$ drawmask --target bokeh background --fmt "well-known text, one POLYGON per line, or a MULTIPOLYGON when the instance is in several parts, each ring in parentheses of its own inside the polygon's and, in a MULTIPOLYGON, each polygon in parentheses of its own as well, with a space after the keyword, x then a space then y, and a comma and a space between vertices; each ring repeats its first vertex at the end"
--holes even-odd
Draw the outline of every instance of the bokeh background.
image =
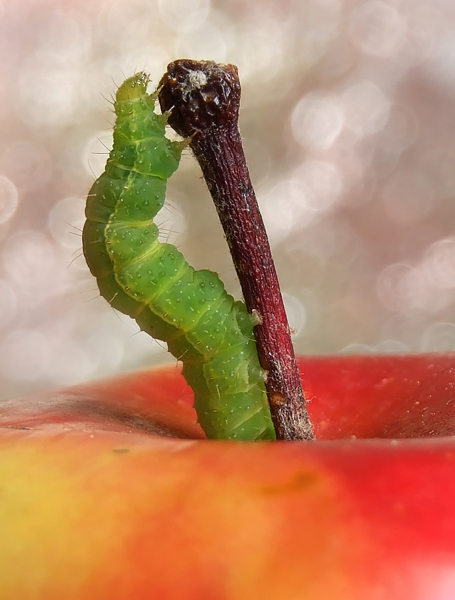
MULTIPOLYGON (((130 319, 115 312, 99 295, 81 254, 84 196, 96 176, 103 170, 113 122, 111 100, 117 86, 136 70, 148 70, 156 83, 171 60, 184 57, 237 63, 243 87, 241 128, 250 169, 269 234, 299 353, 455 351, 455 3, 451 0, 96 0, 0 0, 0 399, 171 360, 162 346, 141 333, 130 319)), ((170 184, 166 209, 160 216, 164 237, 175 242, 194 266, 218 271, 234 296, 240 292, 214 209, 195 162, 188 151, 170 184)))

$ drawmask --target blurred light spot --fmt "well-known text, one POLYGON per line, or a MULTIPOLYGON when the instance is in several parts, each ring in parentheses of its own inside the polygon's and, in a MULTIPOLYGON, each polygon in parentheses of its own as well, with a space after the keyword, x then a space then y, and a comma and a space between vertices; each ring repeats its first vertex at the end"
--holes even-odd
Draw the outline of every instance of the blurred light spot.
POLYGON ((113 371, 118 368, 124 356, 125 334, 123 327, 123 322, 119 322, 118 314, 112 311, 108 311, 101 316, 97 318, 86 340, 86 351, 89 356, 94 375, 98 371, 113 371))
POLYGON ((291 122, 292 132, 296 140, 303 146, 327 148, 331 146, 341 131, 344 124, 345 118, 341 104, 332 98, 320 96, 312 93, 303 97, 298 103, 294 109, 291 116, 291 122))
POLYGON ((292 16, 300 27, 302 23, 310 22, 311 26, 318 30, 323 28, 328 23, 337 25, 342 14, 343 6, 341 0, 312 0, 308 2, 303 2, 300 0, 292 0, 291 4, 292 8, 292 16))
POLYGON ((425 253, 423 260, 423 267, 429 280, 434 285, 440 288, 447 289, 455 288, 455 239, 450 238, 439 241, 431 245, 425 253))
POLYGON ((378 297, 383 305, 390 309, 397 310, 408 309, 408 289, 403 282, 412 270, 410 266, 405 264, 397 263, 387 267, 378 275, 376 287, 378 297))
POLYGON ((52 166, 51 157, 44 147, 35 143, 27 141, 16 141, 7 147, 1 158, 0 163, 2 171, 22 190, 26 190, 36 188, 47 182, 52 172, 52 166))
POLYGON ((0 174, 0 224, 7 222, 14 214, 18 206, 18 192, 15 185, 6 177, 0 174))
POLYGON ((308 193, 305 195, 309 208, 317 212, 324 211, 330 208, 337 200, 342 192, 343 186, 342 178, 340 170, 335 164, 326 161, 308 160, 294 170, 293 174, 298 182, 301 182, 302 186, 308 193))
POLYGON ((284 292, 282 295, 290 328, 291 328, 293 336, 298 337, 304 327, 307 317, 305 308, 300 299, 293 295, 284 292))
POLYGON ((276 27, 276 21, 265 11, 263 15, 255 14, 254 23, 247 21, 239 25, 230 42, 230 54, 234 53, 234 62, 238 67, 241 80, 246 86, 251 81, 253 85, 253 91, 255 98, 255 102, 266 102, 269 98, 267 89, 263 87, 273 83, 273 78, 283 67, 283 57, 285 53, 285 41, 283 29, 276 27), (257 85, 260 79, 261 86, 257 85))
MULTIPOLYGON (((313 252, 317 252, 320 257, 324 260, 337 257, 342 261, 343 269, 345 266, 345 261, 348 256, 350 261, 355 257, 361 247, 359 236, 357 231, 351 224, 348 219, 341 217, 339 213, 334 214, 329 212, 324 220, 313 222, 311 228, 308 228, 305 233, 305 243, 311 247, 313 252)), ((332 272, 334 268, 326 262, 326 267, 327 271, 332 272)))
POLYGON ((280 182, 268 189, 266 194, 260 198, 261 208, 268 233, 271 242, 276 243, 286 238, 291 232, 305 228, 314 217, 315 212, 308 197, 310 193, 297 179, 291 178, 280 182))
POLYGON ((176 31, 183 32, 198 28, 208 17, 210 10, 210 0, 159 0, 158 7, 161 18, 168 27, 176 31))
MULTIPOLYGON (((100 91, 100 75, 104 79, 103 84, 104 96, 111 98, 117 87, 128 77, 142 69, 152 75, 152 85, 156 86, 167 64, 176 58, 176 43, 178 36, 165 25, 158 14, 157 0, 132 0, 127 2, 107 2, 97 3, 94 12, 96 23, 94 38, 97 50, 91 62, 91 69, 88 74, 90 78, 90 88, 100 91)), ((105 110, 105 104, 101 107, 105 110)))
POLYGON ((432 42, 439 38, 441 33, 448 26, 451 30, 451 21, 447 19, 447 13, 442 8, 445 4, 448 8, 451 4, 450 0, 448 2, 430 3, 421 0, 418 2, 414 3, 413 10, 408 12, 408 27, 410 40, 413 42, 413 48, 421 55, 432 48, 432 42))
POLYGON ((420 348, 422 352, 430 352, 455 351, 455 323, 439 321, 429 326, 425 331, 422 337, 421 346, 420 348))
POLYGON ((193 29, 179 37, 176 52, 177 56, 189 56, 193 59, 205 60, 209 57, 216 62, 222 62, 226 60, 227 46, 223 32, 215 25, 208 22, 197 28, 193 29))
POLYGON ((49 344, 48 353, 48 360, 46 361, 43 375, 52 380, 54 385, 71 385, 87 378, 93 374, 93 368, 87 348, 81 344, 74 341, 67 336, 62 339, 53 341, 49 344))
POLYGON ((56 276, 55 269, 56 256, 54 247, 42 233, 29 230, 20 230, 6 241, 3 249, 2 258, 5 272, 16 285, 25 288, 42 287, 46 290, 46 285, 56 276))
POLYGON ((46 63, 42 66, 30 60, 29 64, 22 68, 20 74, 18 82, 18 97, 16 111, 19 118, 26 124, 41 130, 56 127, 63 127, 76 118, 79 101, 79 89, 80 83, 78 69, 69 69, 64 66, 52 67, 46 63))
MULTIPOLYGON (((380 179, 384 179, 390 176, 399 162, 404 151, 415 142, 419 131, 419 122, 414 113, 408 106, 398 105, 392 105, 390 115, 387 123, 383 130, 375 136, 374 142, 371 146, 374 151, 375 157, 374 162, 377 175, 380 179)), ((430 180, 431 176, 429 170, 422 169, 430 180)))
POLYGON ((0 327, 3 328, 10 326, 16 314, 17 308, 17 297, 10 285, 4 281, 0 279, 0 327))
POLYGON ((406 24, 403 18, 396 8, 383 2, 373 1, 360 3, 351 13, 349 24, 349 29, 352 39, 363 52, 380 57, 392 56, 405 41, 406 24))
POLYGON ((383 322, 381 326, 381 337, 387 338, 391 338, 399 340, 406 345, 412 351, 417 351, 420 347, 422 333, 428 325, 428 318, 432 316, 419 310, 415 310, 403 313, 396 312, 383 322))
POLYGON ((84 213, 85 201, 79 198, 70 197, 62 199, 53 206, 49 213, 48 220, 48 228, 55 241, 64 247, 74 250, 81 249, 81 239, 82 229, 85 219, 84 213))
POLYGON ((386 339, 379 342, 376 346, 375 351, 382 354, 385 353, 389 353, 393 354, 400 353, 409 352, 409 346, 400 341, 393 339, 386 339))
MULTIPOLYGON (((288 72, 293 79, 303 75, 293 70, 292 63, 299 69, 305 69, 317 65, 319 80, 321 62, 336 61, 338 57, 334 46, 341 37, 340 33, 343 29, 344 19, 342 12, 342 6, 338 0, 330 0, 322 2, 318 0, 314 1, 291 0, 290 7, 285 13, 287 22, 283 30, 288 46, 286 53, 286 67, 289 63, 288 72)), ((281 2, 269 3, 281 8, 285 5, 281 2)), ((279 21, 277 12, 274 20, 279 21)))
POLYGON ((374 348, 366 344, 356 343, 355 342, 349 344, 342 349, 340 353, 357 355, 366 354, 374 352, 374 348))
POLYGON ((82 160, 83 164, 87 171, 93 176, 94 180, 104 172, 109 153, 112 148, 113 142, 113 133, 111 129, 107 131, 100 131, 89 139, 83 151, 82 160))
POLYGON ((48 14, 47 18, 41 25, 39 29, 39 43, 34 53, 42 55, 40 58, 54 61, 62 62, 67 65, 69 61, 79 59, 87 53, 90 47, 91 37, 90 28, 88 20, 83 14, 66 8, 65 10, 55 10, 48 14))
POLYGON ((416 139, 420 128, 420 123, 414 111, 407 105, 392 104, 390 114, 386 125, 379 139, 385 148, 390 148, 394 152, 401 152, 411 146, 416 139))
POLYGON ((342 178, 342 188, 340 192, 341 197, 340 200, 345 207, 357 207, 367 203, 372 198, 376 191, 377 186, 375 169, 371 167, 371 163, 375 146, 370 137, 358 140, 354 134, 352 141, 352 146, 346 139, 347 135, 343 137, 343 144, 338 145, 335 151, 331 152, 331 156, 335 159, 342 178))
MULTIPOLYGON (((315 336, 320 339, 321 329, 321 317, 324 317, 324 308, 321 304, 320 299, 320 290, 312 288, 310 280, 307 287, 298 286, 298 296, 296 296, 301 302, 305 312, 305 319, 302 324, 302 328, 304 335, 298 330, 295 340, 299 348, 295 348, 297 352, 303 351, 303 347, 313 352, 316 350, 312 350, 311 337, 315 336)), ((323 266, 322 278, 326 272, 323 266)), ((296 263, 299 258, 289 261, 296 263)), ((291 284, 295 287, 295 278, 291 284)), ((305 283, 307 282, 306 276, 304 279, 305 283)), ((298 273, 299 266, 296 270, 298 273)))
POLYGON ((440 308, 439 303, 440 299, 428 283, 426 276, 425 270, 418 267, 414 268, 409 265, 401 263, 395 263, 385 268, 378 276, 376 287, 378 297, 381 303, 389 309, 401 312, 405 312, 415 309, 434 311, 440 308))
POLYGON ((29 381, 33 381, 42 377, 45 372, 48 361, 48 357, 51 341, 47 335, 40 331, 31 329, 14 329, 1 339, 0 346, 0 368, 4 378, 29 381))
POLYGON ((375 133, 383 129, 389 117, 390 109, 390 101, 378 87, 369 81, 365 81, 354 85, 347 89, 342 95, 342 100, 345 106, 346 126, 354 131, 361 136, 375 133))
POLYGON ((429 143, 429 147, 422 148, 422 153, 420 158, 421 170, 426 174, 432 185, 435 193, 442 199, 448 199, 452 205, 455 192, 455 145, 451 146, 443 145, 436 146, 429 143))
POLYGON ((352 69, 355 56, 354 50, 351 43, 345 38, 340 36, 337 40, 330 39, 331 45, 330 50, 325 52, 317 66, 319 76, 325 81, 338 81, 344 76, 345 78, 352 69))
POLYGON ((389 180, 384 187, 382 194, 382 200, 389 218, 398 223, 404 225, 410 225, 415 224, 423 220, 427 215, 433 211, 435 204, 435 196, 432 184, 427 178, 425 173, 419 172, 414 168, 407 170, 402 170, 395 173, 389 180))
POLYGON ((427 55, 426 59, 423 64, 425 71, 425 76, 434 84, 446 89, 449 93, 453 93, 455 89, 455 42, 452 30, 448 33, 441 36, 436 35, 425 48, 427 55))

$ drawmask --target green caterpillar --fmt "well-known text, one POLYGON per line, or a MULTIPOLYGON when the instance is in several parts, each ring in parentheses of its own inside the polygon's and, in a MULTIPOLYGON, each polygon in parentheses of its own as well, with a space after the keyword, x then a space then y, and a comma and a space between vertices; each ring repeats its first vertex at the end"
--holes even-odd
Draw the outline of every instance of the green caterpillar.
POLYGON ((142 330, 167 343, 169 352, 183 363, 183 374, 194 393, 194 404, 199 422, 208 438, 247 440, 276 439, 264 386, 265 373, 260 366, 253 334, 253 319, 242 302, 235 302, 215 273, 205 270, 195 271, 174 246, 158 241, 158 229, 152 220, 164 204, 167 179, 177 169, 185 142, 170 141, 164 136, 168 115, 155 114, 156 93, 147 94, 149 79, 145 73, 139 73, 124 82, 117 91, 114 106, 117 118, 114 128, 114 143, 103 174, 95 181, 88 195, 83 233, 83 251, 91 272, 96 278, 102 296, 116 309, 135 319, 142 330))

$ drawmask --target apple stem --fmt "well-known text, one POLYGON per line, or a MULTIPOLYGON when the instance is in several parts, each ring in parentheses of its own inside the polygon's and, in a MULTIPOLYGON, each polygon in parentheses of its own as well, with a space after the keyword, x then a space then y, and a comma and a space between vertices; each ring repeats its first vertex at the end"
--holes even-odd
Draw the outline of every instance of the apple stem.
POLYGON ((308 415, 292 344, 289 327, 276 272, 265 228, 249 175, 238 126, 238 117, 240 102, 240 85, 237 69, 234 65, 220 65, 214 62, 183 59, 170 63, 160 83, 159 99, 162 111, 170 111, 169 123, 178 134, 189 139, 189 144, 201 168, 221 221, 239 279, 248 311, 259 316, 255 331, 260 363, 267 373, 266 388, 277 438, 283 440, 313 440, 312 427, 308 415))

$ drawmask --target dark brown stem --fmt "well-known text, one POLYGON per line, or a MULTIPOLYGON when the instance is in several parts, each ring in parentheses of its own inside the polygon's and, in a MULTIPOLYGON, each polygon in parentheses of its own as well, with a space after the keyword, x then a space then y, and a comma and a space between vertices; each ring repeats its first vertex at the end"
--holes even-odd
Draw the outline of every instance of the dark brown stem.
POLYGON ((257 311, 261 321, 255 328, 259 358, 262 366, 268 373, 266 386, 277 437, 283 440, 313 440, 313 434, 306 408, 280 288, 265 229, 249 175, 237 123, 240 100, 240 85, 236 66, 186 60, 179 60, 170 64, 160 83, 160 103, 163 111, 170 111, 169 124, 182 136, 191 140, 190 145, 199 163, 218 212, 234 262, 249 312, 257 311))

